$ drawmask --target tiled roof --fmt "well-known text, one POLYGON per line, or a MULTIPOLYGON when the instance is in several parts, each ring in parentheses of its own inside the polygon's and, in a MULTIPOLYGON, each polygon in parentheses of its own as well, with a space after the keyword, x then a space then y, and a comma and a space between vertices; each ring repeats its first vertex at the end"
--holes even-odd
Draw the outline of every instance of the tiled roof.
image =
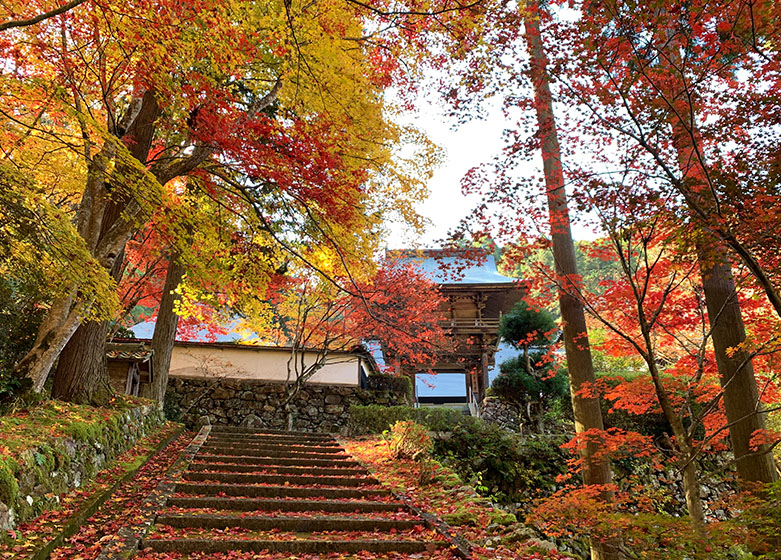
POLYGON ((152 349, 147 347, 143 344, 135 343, 107 343, 106 348, 106 354, 108 359, 117 359, 141 362, 142 363, 148 361, 154 353, 152 349))
POLYGON ((389 250, 387 254, 390 258, 413 264, 434 281, 440 284, 461 285, 490 284, 513 284, 518 280, 500 274, 497 270, 494 255, 472 250, 439 250, 425 249, 423 250, 389 250))

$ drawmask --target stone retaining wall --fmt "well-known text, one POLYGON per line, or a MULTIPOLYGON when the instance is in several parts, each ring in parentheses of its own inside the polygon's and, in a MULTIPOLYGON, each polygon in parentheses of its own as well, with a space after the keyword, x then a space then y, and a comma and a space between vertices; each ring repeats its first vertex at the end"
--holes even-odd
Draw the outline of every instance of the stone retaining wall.
POLYGON ((127 410, 116 415, 102 425, 85 425, 84 433, 79 433, 69 437, 55 437, 46 443, 23 451, 14 469, 3 468, 0 474, 0 530, 13 530, 21 523, 59 505, 59 496, 83 485, 117 456, 129 449, 141 438, 165 422, 160 405, 149 404, 127 410))
MULTIPOLYGON (((165 410, 169 418, 183 422, 189 426, 197 425, 202 417, 208 417, 210 423, 217 425, 238 425, 279 429, 287 428, 287 417, 282 405, 285 394, 285 385, 253 380, 208 380, 196 378, 178 377, 170 378, 166 395, 165 410)), ((380 404, 390 406, 408 403, 406 394, 391 389, 367 390, 357 387, 308 384, 300 390, 291 403, 294 418, 293 429, 316 432, 338 432, 346 428, 349 417, 348 412, 350 405, 380 404)))
POLYGON ((481 404, 481 417, 487 422, 496 424, 508 431, 513 432, 519 432, 522 415, 518 406, 507 402, 497 397, 486 397, 481 404))
MULTIPOLYGON (((613 465, 614 471, 614 481, 624 490, 631 491, 631 485, 638 480, 647 488, 652 488, 659 493, 660 510, 676 515, 685 514, 685 494, 683 488, 681 475, 673 465, 667 465, 663 471, 657 471, 651 467, 648 461, 626 459, 613 465), (669 500, 665 504, 661 503, 665 497, 669 500)), ((702 497, 706 515, 710 520, 724 520, 728 515, 723 504, 723 499, 737 491, 736 478, 731 462, 732 456, 729 451, 715 454, 707 454, 698 460, 701 473, 720 473, 719 476, 707 477, 703 475, 701 482, 702 497)), ((524 426, 522 435, 520 426, 522 415, 518 406, 496 397, 485 398, 481 407, 481 416, 485 421, 496 424, 509 432, 518 434, 522 437, 535 437, 535 426, 524 426)))

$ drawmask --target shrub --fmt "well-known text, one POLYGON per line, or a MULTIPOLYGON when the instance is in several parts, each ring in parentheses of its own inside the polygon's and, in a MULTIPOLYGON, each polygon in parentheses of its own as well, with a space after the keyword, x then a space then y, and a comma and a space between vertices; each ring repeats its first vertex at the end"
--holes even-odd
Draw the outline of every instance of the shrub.
MULTIPOLYGON (((540 369, 536 374, 528 372, 521 356, 504 361, 500 366, 500 375, 495 378, 491 385, 494 395, 505 400, 522 404, 532 401, 549 400, 564 398, 568 398, 569 394, 568 378, 566 372, 561 371, 550 377, 548 367, 540 369)), ((540 361, 541 355, 531 355, 530 361, 534 364, 540 361)))
POLYGON ((450 431, 455 427, 460 424, 471 421, 471 417, 464 415, 462 411, 450 408, 442 407, 427 407, 415 409, 417 416, 416 421, 426 426, 430 431, 441 432, 446 432, 450 431))
POLYGON ((742 504, 738 502, 741 511, 739 515, 729 523, 737 533, 747 529, 746 544, 756 553, 762 552, 766 554, 760 558, 770 560, 781 560, 781 480, 765 485, 764 491, 751 495, 742 495, 742 504))
POLYGON ((412 421, 399 421, 394 424, 390 430, 389 439, 390 452, 392 457, 398 459, 420 459, 431 453, 432 446, 432 442, 425 427, 412 421))
POLYGON ((389 391, 395 393, 404 395, 408 403, 413 401, 413 390, 411 381, 409 377, 405 376, 385 374, 372 374, 367 379, 367 389, 375 391, 389 391))
POLYGON ((469 421, 469 417, 464 416, 460 411, 441 407, 414 408, 409 406, 352 405, 349 410, 348 432, 352 435, 377 434, 384 432, 397 422, 407 420, 412 420, 433 431, 443 432, 452 430, 458 424, 469 421))
POLYGON ((544 496, 555 490, 557 476, 566 472, 566 462, 568 455, 558 447, 564 440, 544 439, 522 439, 507 432, 497 426, 477 419, 458 425, 448 436, 435 439, 434 455, 442 459, 465 480, 475 483, 478 492, 500 502, 506 503, 523 502, 527 503, 536 498, 544 496))
POLYGON ((411 420, 414 416, 414 408, 407 406, 393 406, 389 407, 377 405, 351 405, 349 411, 348 431, 351 435, 378 434, 388 430, 392 425, 401 420, 411 420))

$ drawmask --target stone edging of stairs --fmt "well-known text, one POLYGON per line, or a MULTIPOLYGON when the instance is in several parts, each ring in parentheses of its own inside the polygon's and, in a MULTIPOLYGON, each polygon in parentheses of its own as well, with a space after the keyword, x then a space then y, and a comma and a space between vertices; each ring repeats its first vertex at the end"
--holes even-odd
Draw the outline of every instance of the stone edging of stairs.
POLYGON ((137 550, 141 540, 152 526, 159 509, 163 507, 169 496, 173 493, 176 483, 206 440, 211 430, 211 425, 205 425, 185 449, 177 460, 169 469, 164 478, 158 485, 147 497, 139 509, 139 519, 134 525, 121 528, 117 533, 102 549, 96 560, 121 559, 129 559, 137 550))
POLYGON ((27 559, 32 560, 46 560, 56 548, 60 547, 66 539, 75 534, 84 522, 92 516, 117 490, 123 484, 134 477, 154 456, 172 442, 184 432, 184 426, 180 424, 169 437, 157 444, 140 464, 128 471, 108 488, 90 500, 71 516, 61 530, 43 545, 35 550, 27 559))

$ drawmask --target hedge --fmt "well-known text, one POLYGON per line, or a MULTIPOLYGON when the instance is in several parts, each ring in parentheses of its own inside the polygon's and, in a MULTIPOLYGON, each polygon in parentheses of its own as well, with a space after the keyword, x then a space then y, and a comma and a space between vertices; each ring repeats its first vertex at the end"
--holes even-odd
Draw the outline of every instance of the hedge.
POLYGON ((411 379, 407 376, 386 374, 373 374, 368 376, 367 381, 367 389, 375 391, 389 391, 395 393, 406 395, 407 402, 412 402, 413 398, 413 391, 411 379))
POLYGON ((466 416, 459 410, 442 407, 434 407, 414 408, 410 406, 352 405, 349 411, 350 415, 348 425, 348 431, 350 435, 378 434, 388 429, 398 421, 412 420, 426 427, 432 431, 451 431, 456 425, 474 420, 470 417, 466 416))

